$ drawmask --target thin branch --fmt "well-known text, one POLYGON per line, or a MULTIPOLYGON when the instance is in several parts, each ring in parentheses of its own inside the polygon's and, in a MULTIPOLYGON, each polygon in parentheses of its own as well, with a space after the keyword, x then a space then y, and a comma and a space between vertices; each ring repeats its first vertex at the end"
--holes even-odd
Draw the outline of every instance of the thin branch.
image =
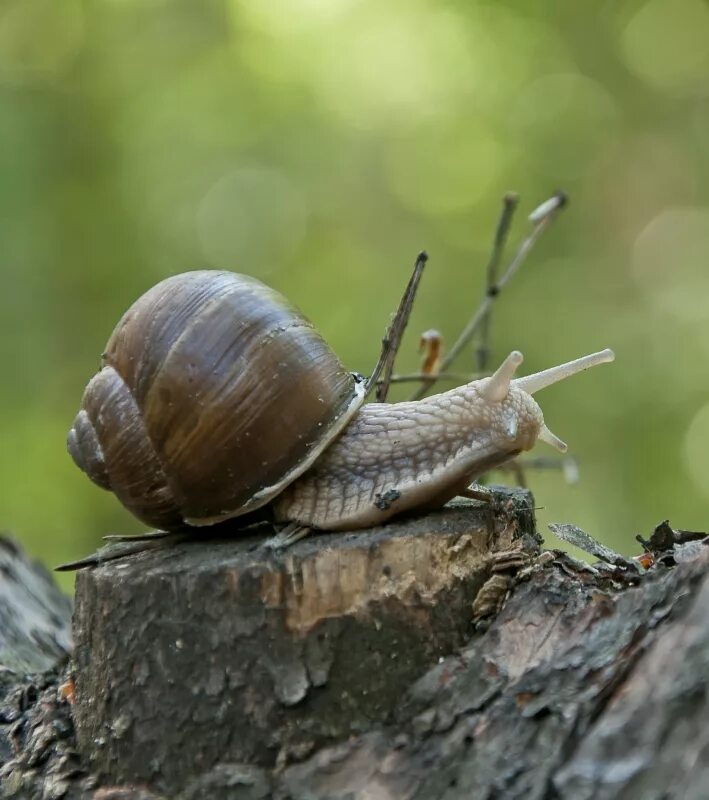
MULTIPOLYGON (((495 300, 517 272, 528 256, 537 240, 553 221, 560 209, 564 207, 567 201, 566 195, 558 191, 554 196, 543 203, 529 215, 533 225, 532 231, 522 242, 510 263, 498 281, 488 289, 482 301, 462 332, 441 363, 441 371, 445 371, 453 362, 474 336, 495 300)), ((425 395, 435 383, 435 376, 419 388, 410 399, 419 399, 425 395)))
POLYGON ((517 458, 514 460, 503 465, 504 471, 508 471, 512 473, 514 477, 517 486, 523 488, 527 488, 527 481, 524 467, 517 458))
MULTIPOLYGON (((404 374, 393 374, 390 379, 390 384, 417 383, 431 381, 432 374, 416 373, 408 373, 404 374)), ((436 380, 446 381, 463 382, 468 382, 478 377, 484 377, 484 374, 472 375, 461 373, 435 373, 436 380)), ((379 379, 378 386, 383 382, 379 379)))
MULTIPOLYGON (((514 214, 519 202, 519 195, 510 191, 504 196, 502 209, 498 223, 486 271, 486 295, 490 293, 496 284, 499 264, 503 253, 514 214)), ((479 343, 476 353, 476 368, 478 372, 483 372, 487 369, 489 353, 489 336, 492 305, 480 322, 480 336, 479 343)))
POLYGON ((446 369, 455 359, 475 334, 479 326, 488 313, 491 306, 504 288, 515 275, 528 256, 537 240, 555 218, 557 213, 566 203, 566 196, 559 192, 536 209, 530 215, 530 219, 533 223, 532 231, 523 241, 499 281, 488 289, 481 304, 443 360, 441 368, 446 369), (544 208, 545 213, 540 216, 539 211, 544 208))
POLYGON ((534 456, 514 459, 513 461, 497 466, 495 470, 504 472, 511 471, 519 481, 519 470, 523 473, 528 470, 537 471, 554 470, 561 471, 567 484, 576 484, 579 480, 579 463, 572 455, 559 458, 547 456, 534 456))
POLYGON ((428 256, 423 250, 417 257, 412 274, 393 320, 388 328, 382 341, 382 352, 373 372, 368 381, 367 388, 368 395, 376 386, 376 397, 378 402, 385 402, 388 392, 393 370, 394 363, 405 328, 406 328, 417 290, 428 256))

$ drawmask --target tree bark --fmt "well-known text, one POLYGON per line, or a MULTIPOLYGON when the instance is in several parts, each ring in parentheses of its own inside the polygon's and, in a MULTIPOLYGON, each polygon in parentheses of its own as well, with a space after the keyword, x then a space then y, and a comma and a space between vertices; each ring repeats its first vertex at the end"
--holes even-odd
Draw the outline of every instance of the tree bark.
POLYGON ((51 667, 59 660, 68 654, 71 643, 71 602, 56 586, 50 573, 40 563, 29 558, 15 540, 0 535, 0 667, 0 678, 19 675, 28 672, 37 672, 51 667))
MULTIPOLYGON (((604 560, 590 567, 556 550, 537 554, 529 523, 503 499, 491 528, 491 517, 472 535, 471 509, 448 509, 429 517, 377 530, 307 541, 282 554, 265 555, 254 543, 224 541, 167 546, 83 573, 78 591, 76 668, 77 700, 72 708, 57 688, 66 678, 59 669, 17 679, 0 706, 0 797, 121 799, 274 798, 278 800, 461 800, 471 798, 705 800, 709 794, 709 542, 659 525, 641 565, 598 548, 604 560), (150 750, 153 764, 134 753, 134 737, 140 729, 146 750, 163 734, 173 746, 150 750), (324 569, 321 558, 339 552, 339 567, 324 569), (152 720, 142 718, 140 704, 148 696, 152 720), (215 678, 214 666, 231 668, 224 679, 215 678), (343 571, 343 561, 368 567, 343 571), (331 587, 350 587, 335 599, 331 587), (77 744, 71 727, 75 720, 81 733, 77 744), (123 703, 131 721, 120 722, 123 703), (209 722, 193 717, 207 711, 209 722), (130 665, 137 668, 128 687, 130 665)), ((568 526, 559 533, 583 543, 582 532, 568 526)))
POLYGON ((286 769, 276 784, 283 797, 321 799, 379 796, 404 800, 482 798, 540 798, 656 800, 704 800, 709 793, 709 548, 704 546, 692 561, 622 588, 588 573, 572 573, 564 557, 517 588, 488 631, 459 653, 436 666, 411 687, 392 727, 376 730, 286 769))
POLYGON ((172 791, 221 760, 270 767, 302 759, 317 748, 344 740, 390 719, 407 687, 434 663, 463 644, 472 627, 473 601, 495 569, 510 569, 539 551, 534 533, 531 494, 523 491, 497 495, 494 508, 464 501, 440 512, 355 533, 314 535, 282 551, 263 547, 263 538, 190 539, 80 573, 76 586, 75 651, 77 697, 75 717, 80 746, 91 753, 95 768, 119 781, 137 777, 172 791))

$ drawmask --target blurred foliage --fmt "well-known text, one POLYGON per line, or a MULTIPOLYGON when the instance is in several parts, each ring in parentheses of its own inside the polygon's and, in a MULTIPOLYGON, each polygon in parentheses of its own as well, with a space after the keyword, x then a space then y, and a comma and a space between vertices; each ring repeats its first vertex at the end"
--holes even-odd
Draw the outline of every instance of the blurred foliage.
POLYGON ((524 215, 558 186, 569 192, 571 203, 501 299, 493 324, 494 361, 520 347, 530 372, 609 345, 617 350, 617 363, 545 392, 541 399, 550 427, 569 442, 581 465, 581 484, 569 488, 558 473, 532 475, 542 521, 572 521, 619 549, 633 549, 632 535, 667 517, 680 527, 705 528, 709 506, 709 46, 709 5, 703 0, 583 0, 574 3, 441 0, 202 0, 5 0, 0 7, 0 173, 1 276, 0 521, 49 564, 85 553, 107 532, 141 529, 111 496, 88 483, 65 454, 65 434, 111 329, 130 302, 164 276, 195 267, 219 267, 256 274, 289 296, 310 316, 350 367, 368 373, 376 359, 381 335, 419 249, 426 247, 431 257, 398 367, 415 370, 418 332, 437 326, 451 342, 481 295, 487 253, 504 191, 514 188, 523 196, 513 235, 527 231, 524 215))

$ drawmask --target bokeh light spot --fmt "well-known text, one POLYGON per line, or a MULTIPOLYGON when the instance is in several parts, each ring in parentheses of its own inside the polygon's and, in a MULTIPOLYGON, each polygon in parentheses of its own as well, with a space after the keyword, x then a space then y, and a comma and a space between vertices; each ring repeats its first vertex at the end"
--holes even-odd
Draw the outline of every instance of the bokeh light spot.
POLYGON ((666 209, 652 219, 639 235, 634 244, 632 258, 632 272, 639 288, 657 310, 687 322, 695 322, 709 319, 709 270, 708 266, 709 240, 709 208, 686 207, 666 209))
POLYGON ((12 0, 3 3, 0 19, 0 80, 4 82, 23 81, 30 79, 40 80, 62 68, 75 54, 83 42, 84 32, 84 21, 81 4, 76 0, 12 0))
POLYGON ((686 466, 693 483, 704 496, 709 498, 709 446, 709 403, 700 408, 693 418, 685 435, 684 448, 684 454, 686 466))
POLYGON ((639 77, 657 89, 664 90, 684 91, 696 89, 704 93, 709 75, 709 7, 701 0, 684 0, 680 3, 670 0, 649 0, 629 22, 622 35, 622 50, 627 66, 639 77))
POLYGON ((245 13, 255 22, 264 28, 276 30, 283 30, 291 35, 295 29, 311 30, 313 25, 320 26, 329 25, 336 22, 355 4, 356 0, 301 0, 296 4, 286 0, 231 0, 229 7, 236 21, 245 13))
POLYGON ((392 192, 403 205, 423 214, 442 215, 454 214, 469 209, 486 196, 497 179, 505 157, 502 147, 491 132, 480 127, 473 128, 469 125, 457 130, 447 130, 439 124, 427 133, 420 130, 414 138, 398 141, 392 145, 387 162, 387 172, 392 192))
POLYGON ((210 264, 215 267, 260 274, 264 274, 282 263, 298 247, 305 233, 306 221, 306 207, 302 198, 284 175, 270 168, 253 166, 228 173, 215 182, 202 199, 197 214, 197 226, 204 253, 210 264))
POLYGON ((317 77, 317 85, 324 104, 349 125, 360 130, 385 129, 392 125, 407 127, 440 114, 454 111, 482 77, 475 68, 470 45, 460 20, 455 14, 406 9, 386 12, 380 6, 374 24, 370 14, 351 19, 346 29, 347 36, 335 36, 324 42, 317 77))
POLYGON ((614 132, 618 114, 614 99, 599 82, 580 74, 570 72, 544 76, 527 86, 518 99, 511 116, 515 131, 515 138, 520 138, 539 151, 539 155, 552 171, 556 181, 582 175, 593 166, 593 159, 601 146, 607 146, 610 135, 614 132))

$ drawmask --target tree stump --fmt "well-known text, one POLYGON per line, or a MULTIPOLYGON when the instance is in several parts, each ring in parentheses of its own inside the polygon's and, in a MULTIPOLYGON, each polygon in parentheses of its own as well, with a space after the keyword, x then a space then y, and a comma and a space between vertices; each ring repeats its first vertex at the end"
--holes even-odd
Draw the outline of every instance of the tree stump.
MULTIPOLYGON (((332 581, 319 582, 318 554, 336 544, 334 537, 319 550, 306 541, 287 553, 264 554, 257 542, 199 542, 110 563, 81 576, 79 593, 93 592, 94 627, 88 630, 78 615, 75 624, 83 639, 76 656, 77 696, 61 642, 67 629, 66 601, 17 547, 0 539, 0 575, 11 589, 0 594, 0 617, 14 622, 0 654, 0 699, 0 797, 28 800, 329 800, 493 800, 706 800, 709 772, 709 536, 658 525, 640 559, 633 561, 603 547, 572 525, 552 526, 558 533, 601 559, 591 566, 553 549, 531 559, 536 537, 519 534, 529 520, 511 508, 487 529, 484 575, 467 578, 473 561, 462 558, 478 537, 453 532, 470 510, 453 508, 436 515, 436 537, 448 538, 453 555, 426 544, 427 569, 417 573, 418 589, 402 578, 404 555, 379 531, 356 534, 373 536, 368 563, 390 566, 397 593, 383 592, 378 571, 346 576, 346 586, 371 587, 372 603, 338 600, 311 630, 298 627, 315 596, 331 597, 332 581), (179 687, 178 664, 188 641, 206 645, 225 632, 247 646, 260 640, 265 652, 252 650, 253 668, 238 680, 209 681, 216 657, 208 648, 182 662, 191 683, 179 687), (265 575, 284 574, 278 594, 268 592, 245 613, 224 575, 218 592, 218 558, 211 545, 227 556, 229 571, 243 565, 245 598, 256 598, 265 575), (274 668, 278 651, 268 648, 289 639, 285 674, 305 674, 308 684, 301 700, 275 692, 284 673, 274 668), (134 621, 119 610, 134 597, 164 614, 165 625, 143 613, 144 629, 132 627, 138 648, 118 621, 134 621), (212 719, 222 738, 205 739, 206 723, 183 714, 184 729, 173 733, 182 710, 158 704, 160 696, 198 714, 203 707, 226 709, 212 719), (141 762, 131 749, 132 725, 123 724, 113 691, 143 727, 145 748, 157 746, 141 762), (435 663, 389 681, 387 655, 420 663, 422 649, 435 663), (312 654, 307 636, 328 625, 343 608, 353 609, 312 654), (155 651, 178 660, 148 660, 149 673, 136 670, 131 691, 124 668, 132 653, 139 665, 155 651), (436 655, 444 636, 455 639, 454 607, 464 642, 447 656, 436 655), (204 575, 184 571, 198 551, 208 560, 204 575), (43 668, 54 652, 59 661, 32 675, 17 667, 19 652, 28 668, 43 668), (448 587, 430 577, 443 567, 457 576, 448 587), (129 769, 123 758, 150 765, 149 779, 129 769), (364 691, 366 673, 361 661, 370 667, 369 684, 382 695, 376 703, 364 691), (181 648, 167 648, 177 623, 184 631, 181 648), (274 722, 274 738, 267 747, 260 719, 274 722), (173 750, 150 738, 150 726, 173 742, 173 750), (118 590, 94 586, 113 574, 118 590), (152 720, 141 710, 141 696, 151 700, 152 720), (153 601, 145 594, 151 581, 162 594, 153 601), (233 622, 234 611, 245 614, 250 627, 233 622), (235 760, 257 741, 253 759, 235 760), (397 564, 381 561, 384 552, 400 554, 397 564), (383 638, 365 636, 367 620, 383 638), (99 715, 120 721, 111 731, 99 715), (193 605, 175 590, 190 589, 193 605), (232 618, 214 609, 219 598, 232 618), (468 590, 480 586, 470 607, 468 590), (245 686, 255 684, 251 706, 245 686), (202 761, 190 761, 198 751, 206 754, 202 761), (28 577, 28 592, 17 576, 28 577), (123 670, 115 680, 113 663, 123 670), (263 598, 281 597, 271 606, 263 598)), ((403 521, 395 538, 415 548, 434 531, 432 521, 403 521)), ((243 653, 225 643, 227 668, 242 665, 243 653)), ((365 540, 340 544, 343 554, 366 551, 365 540)))
POLYGON ((390 719, 406 688, 430 666, 462 644, 473 627, 473 600, 494 570, 509 568, 539 547, 534 534, 531 494, 520 491, 496 495, 492 507, 463 501, 441 511, 362 532, 314 535, 282 551, 267 549, 262 538, 189 539, 79 573, 74 624, 76 696, 75 717, 80 747, 91 754, 93 767, 117 781, 139 778, 173 789, 221 761, 271 766, 303 758, 317 747, 342 740, 390 719))

